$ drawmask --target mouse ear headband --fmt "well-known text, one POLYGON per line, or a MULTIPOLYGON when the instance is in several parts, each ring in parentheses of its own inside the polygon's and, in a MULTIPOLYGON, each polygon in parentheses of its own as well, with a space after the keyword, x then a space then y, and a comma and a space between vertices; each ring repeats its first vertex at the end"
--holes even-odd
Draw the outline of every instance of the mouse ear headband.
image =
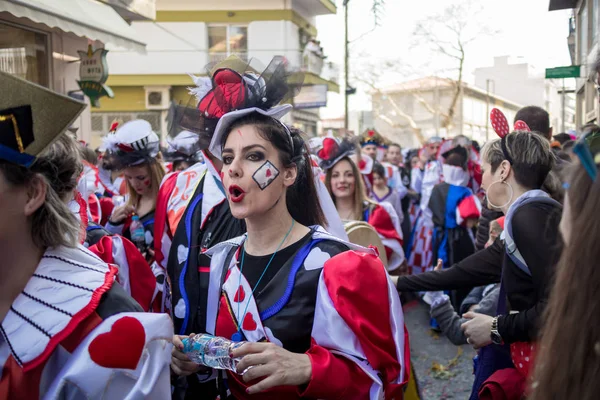
MULTIPOLYGON (((505 115, 497 108, 493 108, 490 113, 490 120, 493 128, 497 135, 501 138, 503 138, 510 133, 510 127, 507 119, 505 115)), ((518 120, 514 122, 513 130, 526 131, 530 132, 531 130, 525 122, 521 120, 518 120)))
MULTIPOLYGON (((509 153, 506 145, 506 141, 505 137, 510 133, 510 128, 506 117, 498 108, 493 108, 490 113, 490 119, 493 128, 496 133, 501 139, 501 145, 503 153, 505 158, 509 163, 513 164, 512 158, 509 153)), ((517 120, 514 124, 514 130, 525 131, 530 132, 531 130, 525 122, 521 120, 517 120)))

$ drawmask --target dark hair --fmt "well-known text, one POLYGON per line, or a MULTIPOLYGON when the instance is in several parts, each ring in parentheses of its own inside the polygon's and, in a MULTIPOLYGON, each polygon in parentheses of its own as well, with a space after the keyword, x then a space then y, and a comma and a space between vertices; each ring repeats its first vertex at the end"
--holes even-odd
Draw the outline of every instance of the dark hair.
POLYGON ((402 148, 400 144, 393 142, 388 145, 388 149, 392 147, 397 147, 401 150, 402 148))
POLYGON ((597 261, 600 257, 600 247, 597 243, 600 232, 600 225, 597 212, 600 207, 600 180, 592 181, 580 163, 573 163, 569 176, 570 187, 568 193, 569 212, 563 216, 569 218, 570 226, 569 242, 564 248, 555 272, 555 277, 546 308, 540 343, 538 348, 545 350, 537 352, 536 368, 533 374, 531 400, 573 399, 590 400, 598 398, 600 386, 600 324, 588 322, 595 320, 600 313, 600 298, 597 293, 600 282, 600 271, 597 267, 597 261), (580 325, 587 322, 584 328, 580 325))
POLYGON ((444 163, 451 166, 459 167, 463 169, 466 169, 466 163, 465 158, 461 155, 456 153, 452 153, 445 158, 444 163))
POLYGON ((230 133, 244 125, 251 125, 255 127, 262 138, 270 142, 279 152, 280 160, 285 167, 297 166, 297 175, 296 180, 292 186, 288 187, 286 195, 286 202, 287 208, 293 218, 300 223, 306 226, 319 225, 324 226, 325 218, 319 200, 314 180, 310 155, 309 151, 302 137, 303 132, 290 126, 289 130, 292 138, 293 148, 290 142, 288 133, 282 123, 270 117, 257 113, 251 113, 233 122, 224 136, 221 144, 223 148, 230 133))
POLYGON ((562 145, 566 142, 572 140, 570 135, 566 133, 561 133, 554 135, 553 138, 562 145))
POLYGON ((542 108, 537 106, 527 106, 520 109, 515 116, 514 122, 519 120, 524 121, 529 127, 531 131, 540 133, 549 140, 551 131, 550 130, 550 120, 548 112, 542 108))
POLYGON ((507 135, 502 139, 497 139, 486 143, 482 151, 482 159, 490 164, 493 174, 504 160, 512 159, 511 164, 515 180, 527 189, 537 189, 541 188, 555 164, 555 157, 550 148, 550 144, 548 140, 543 139, 541 135, 537 135, 527 131, 516 131, 507 135), (506 155, 502 147, 503 141, 505 146, 506 155))
POLYGON ((372 169, 372 173, 377 174, 381 177, 385 178, 386 176, 385 170, 384 166, 380 163, 376 161, 375 160, 372 169))

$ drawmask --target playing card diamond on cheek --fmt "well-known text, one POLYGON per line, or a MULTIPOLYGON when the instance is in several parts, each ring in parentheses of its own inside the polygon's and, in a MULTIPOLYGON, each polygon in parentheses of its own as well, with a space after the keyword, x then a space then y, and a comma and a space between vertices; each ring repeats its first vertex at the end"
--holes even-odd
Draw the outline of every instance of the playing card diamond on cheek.
POLYGON ((267 160, 261 167, 259 167, 253 175, 253 178, 261 190, 265 189, 276 179, 280 172, 271 162, 267 160))

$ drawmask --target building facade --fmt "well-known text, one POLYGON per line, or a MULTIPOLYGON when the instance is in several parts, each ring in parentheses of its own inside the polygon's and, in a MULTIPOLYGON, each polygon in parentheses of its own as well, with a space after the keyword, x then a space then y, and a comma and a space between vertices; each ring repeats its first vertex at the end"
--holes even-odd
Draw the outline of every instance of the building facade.
POLYGON ((233 54, 243 59, 256 59, 266 66, 275 55, 284 55, 289 61, 291 66, 305 72, 304 87, 292 113, 286 122, 295 124, 310 135, 316 135, 319 118, 318 107, 325 105, 327 90, 338 91, 337 72, 328 68, 318 44, 310 41, 317 36, 315 25, 315 16, 336 13, 336 7, 333 0, 206 0, 156 0, 156 19, 152 21, 134 21, 131 26, 147 43, 147 53, 142 55, 122 48, 112 48, 107 57, 112 71, 107 83, 114 90, 115 98, 103 101, 101 109, 93 110, 92 127, 95 135, 100 136, 106 133, 112 121, 118 119, 125 121, 136 118, 146 119, 151 123, 155 131, 164 135, 167 129, 166 116, 171 101, 186 104, 191 100, 187 89, 193 84, 189 74, 206 75, 205 68, 207 64, 221 60, 233 54))
MULTIPOLYGON (((80 76, 80 60, 79 51, 86 51, 89 43, 95 48, 100 48, 109 42, 135 52, 144 52, 145 45, 125 20, 154 18, 154 0, 139 0, 98 2, 93 0, 1 0, 0 5, 0 70, 7 72, 49 88, 55 91, 89 102, 83 95, 77 82, 80 76)), ((77 130, 77 138, 90 142, 92 138, 90 106, 87 108, 73 125, 77 130)))
POLYGON ((537 106, 549 111, 551 124, 555 133, 571 131, 575 129, 575 98, 573 94, 565 92, 564 100, 562 94, 562 80, 545 80, 545 70, 540 70, 527 63, 521 62, 510 62, 510 56, 495 57, 493 66, 478 68, 474 70, 475 86, 483 90, 489 91, 519 104, 537 106), (564 126, 563 123, 563 103, 564 105, 564 126))
POLYGON ((589 67, 594 64, 599 50, 600 27, 599 22, 600 0, 549 0, 549 11, 573 9, 573 17, 569 27, 569 47, 573 65, 580 65, 582 70, 581 78, 576 79, 576 127, 580 128, 587 123, 598 123, 600 116, 600 111, 598 105, 598 95, 595 83, 597 79, 589 67))
POLYGON ((449 138, 462 134, 481 143, 496 136, 489 121, 489 111, 495 107, 500 109, 510 121, 522 106, 497 95, 467 84, 463 83, 450 124, 445 123, 455 92, 455 82, 445 78, 427 77, 391 86, 372 94, 373 115, 375 128, 388 139, 410 148, 420 147, 428 138, 435 136, 449 138))

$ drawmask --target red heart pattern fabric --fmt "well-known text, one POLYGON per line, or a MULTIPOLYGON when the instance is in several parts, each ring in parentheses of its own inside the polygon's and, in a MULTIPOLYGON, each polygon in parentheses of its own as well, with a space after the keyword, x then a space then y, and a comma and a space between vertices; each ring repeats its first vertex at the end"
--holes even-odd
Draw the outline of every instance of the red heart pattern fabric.
POLYGON ((242 285, 241 284, 235 294, 234 298, 234 302, 240 303, 244 301, 245 299, 245 292, 242 285))
POLYGON ((257 329, 257 324, 253 317, 253 316, 249 311, 245 316, 243 321, 242 328, 246 331, 253 331, 257 329))
POLYGON ((136 369, 145 346, 146 337, 144 328, 140 321, 133 317, 123 317, 115 322, 112 326, 110 331, 98 335, 90 344, 88 349, 91 359, 97 364, 105 368, 118 369, 136 369))

